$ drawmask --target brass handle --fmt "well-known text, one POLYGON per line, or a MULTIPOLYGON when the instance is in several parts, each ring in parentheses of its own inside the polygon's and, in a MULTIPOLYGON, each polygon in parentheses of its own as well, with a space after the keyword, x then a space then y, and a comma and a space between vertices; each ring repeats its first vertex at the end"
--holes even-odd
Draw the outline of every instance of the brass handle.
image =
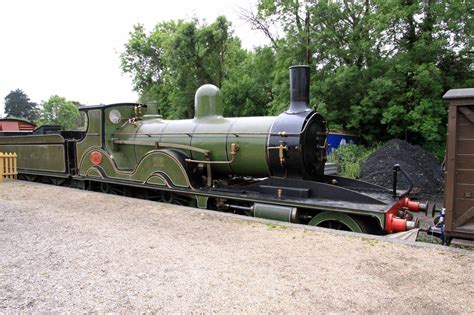
POLYGON ((280 145, 276 147, 269 147, 266 149, 278 149, 279 151, 279 157, 282 168, 285 161, 285 151, 288 151, 288 146, 286 144, 282 143, 280 143, 280 145))

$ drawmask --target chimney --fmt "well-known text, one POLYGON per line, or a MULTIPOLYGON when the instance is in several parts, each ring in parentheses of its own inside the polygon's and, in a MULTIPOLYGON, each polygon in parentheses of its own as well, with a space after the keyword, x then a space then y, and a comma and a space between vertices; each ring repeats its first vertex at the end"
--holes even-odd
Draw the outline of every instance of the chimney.
POLYGON ((290 77, 290 104, 289 108, 286 113, 291 114, 296 114, 311 110, 308 105, 309 105, 309 98, 310 76, 310 67, 305 65, 300 65, 296 66, 289 67, 290 77))

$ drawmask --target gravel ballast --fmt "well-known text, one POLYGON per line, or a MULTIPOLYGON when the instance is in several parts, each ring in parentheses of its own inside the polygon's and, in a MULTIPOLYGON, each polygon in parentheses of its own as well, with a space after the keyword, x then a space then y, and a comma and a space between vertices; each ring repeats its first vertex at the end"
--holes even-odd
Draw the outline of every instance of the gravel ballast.
POLYGON ((0 184, 0 312, 18 311, 37 312, 119 312, 142 311, 177 312, 277 312, 292 313, 329 312, 358 313, 376 312, 393 313, 471 313, 474 308, 474 256, 472 252, 431 246, 425 247, 411 246, 362 236, 338 234, 322 229, 308 229, 242 219, 234 216, 135 199, 21 181, 8 181, 0 184))

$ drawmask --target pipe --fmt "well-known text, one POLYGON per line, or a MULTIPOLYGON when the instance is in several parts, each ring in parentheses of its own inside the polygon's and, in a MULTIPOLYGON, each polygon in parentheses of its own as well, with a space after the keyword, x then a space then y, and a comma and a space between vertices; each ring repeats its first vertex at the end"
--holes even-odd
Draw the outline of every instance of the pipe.
POLYGON ((400 197, 404 197, 408 195, 411 191, 413 187, 413 182, 409 176, 398 163, 393 166, 393 196, 394 200, 397 196, 397 192, 396 194, 397 188, 397 174, 399 170, 408 182, 409 184, 409 188, 403 193, 402 193, 400 197))
POLYGON ((229 204, 224 204, 225 207, 232 209, 238 210, 249 211, 253 212, 254 210, 254 206, 244 206, 229 204))
POLYGON ((394 199, 397 198, 397 187, 398 181, 397 177, 398 171, 400 168, 399 164, 395 164, 393 167, 393 173, 392 186, 393 184, 392 191, 392 196, 394 199))
POLYGON ((289 70, 290 78, 290 104, 289 109, 285 112, 288 114, 296 114, 308 111, 310 111, 309 104, 310 73, 310 67, 305 65, 291 66, 289 70))

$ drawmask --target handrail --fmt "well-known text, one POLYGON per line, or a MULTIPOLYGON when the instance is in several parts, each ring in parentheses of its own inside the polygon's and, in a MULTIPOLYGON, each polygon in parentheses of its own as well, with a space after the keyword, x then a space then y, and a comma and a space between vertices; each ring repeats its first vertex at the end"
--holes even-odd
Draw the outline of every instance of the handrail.
POLYGON ((397 198, 397 183, 398 185, 397 174, 399 170, 408 182, 409 184, 409 188, 404 192, 400 195, 400 198, 407 196, 411 191, 413 187, 413 182, 410 177, 403 169, 399 164, 395 164, 393 167, 393 181, 392 179, 393 190, 392 194, 394 199, 397 198))

